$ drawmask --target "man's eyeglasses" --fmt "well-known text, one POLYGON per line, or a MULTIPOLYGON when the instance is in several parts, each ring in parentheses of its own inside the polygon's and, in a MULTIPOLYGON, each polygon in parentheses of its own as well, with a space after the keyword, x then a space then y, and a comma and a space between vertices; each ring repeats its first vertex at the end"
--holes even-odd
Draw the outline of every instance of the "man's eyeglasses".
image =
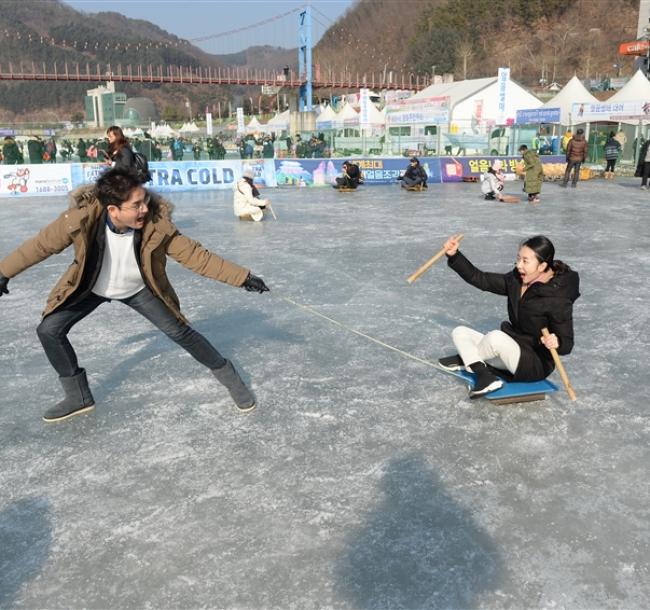
POLYGON ((147 193, 140 204, 132 206, 125 206, 121 207, 122 210, 137 211, 143 211, 147 209, 149 205, 151 198, 149 194, 147 193))

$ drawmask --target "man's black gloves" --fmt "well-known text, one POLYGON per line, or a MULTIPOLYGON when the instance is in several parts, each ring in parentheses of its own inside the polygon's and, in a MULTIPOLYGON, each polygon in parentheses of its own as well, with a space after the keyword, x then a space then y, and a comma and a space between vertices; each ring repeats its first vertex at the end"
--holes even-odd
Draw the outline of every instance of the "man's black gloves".
POLYGON ((246 290, 250 292, 254 291, 260 293, 265 292, 269 290, 264 281, 260 278, 250 273, 242 285, 246 290))
POLYGON ((4 276, 0 273, 0 296, 2 296, 2 294, 9 294, 9 292, 7 288, 7 286, 9 279, 4 276))

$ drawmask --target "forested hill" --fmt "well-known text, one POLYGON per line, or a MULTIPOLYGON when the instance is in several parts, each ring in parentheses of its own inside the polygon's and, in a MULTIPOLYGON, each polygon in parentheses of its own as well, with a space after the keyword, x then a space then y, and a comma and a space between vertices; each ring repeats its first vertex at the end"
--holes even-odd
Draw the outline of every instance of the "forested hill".
POLYGON ((639 4, 638 0, 619 0, 613 4, 610 0, 360 0, 339 21, 332 25, 318 45, 313 56, 323 72, 377 73, 391 70, 430 74, 434 66, 437 74, 452 72, 457 79, 495 75, 499 66, 510 66, 513 79, 529 86, 537 85, 543 72, 548 83, 554 80, 564 83, 576 72, 580 78, 593 78, 612 73, 613 64, 622 64, 622 74, 632 73, 632 59, 618 56, 618 43, 635 39, 639 4))
MULTIPOLYGON (((49 68, 56 62, 60 68, 66 61, 71 68, 78 63, 83 71, 87 62, 93 67, 96 63, 116 65, 139 64, 217 67, 220 63, 217 58, 146 21, 130 19, 114 12, 86 13, 77 11, 56 0, 0 0, 0 61, 5 68, 11 61, 16 71, 22 63, 25 68, 31 69, 32 62, 40 68, 44 62, 49 68)), ((83 108, 83 94, 89 85, 81 83, 42 83, 18 82, 0 84, 0 116, 5 119, 30 117, 35 114, 47 116, 46 108, 51 110, 52 117, 68 119, 72 109, 79 111, 83 108), (63 117, 58 116, 64 107, 67 111, 63 117)), ((164 91, 158 86, 123 85, 119 88, 131 96, 142 94, 157 98, 158 104, 181 102, 190 90, 182 87, 167 87, 164 91)), ((193 98, 200 104, 215 100, 215 91, 196 87, 191 90, 193 98)))
MULTIPOLYGON (((635 38, 639 0, 495 0, 359 0, 327 32, 314 51, 314 63, 319 64, 321 76, 394 71, 421 74, 453 72, 457 79, 495 75, 499 66, 510 66, 513 79, 532 87, 541 79, 564 83, 576 72, 581 79, 613 74, 613 64, 620 64, 621 75, 632 73, 632 59, 617 56, 618 43, 635 38)), ((77 11, 57 0, 0 0, 0 64, 18 66, 67 65, 122 64, 201 66, 237 65, 276 69, 290 63, 296 69, 297 52, 258 46, 230 56, 213 56, 146 21, 130 19, 115 12, 86 13, 77 11)), ((11 121, 70 119, 72 114, 83 109, 82 99, 88 84, 80 83, 17 82, 0 84, 0 120, 11 121)), ((184 109, 186 98, 191 98, 194 109, 233 99, 232 94, 244 92, 223 88, 123 84, 119 88, 129 96, 145 95, 154 99, 160 111, 167 109, 184 109)))

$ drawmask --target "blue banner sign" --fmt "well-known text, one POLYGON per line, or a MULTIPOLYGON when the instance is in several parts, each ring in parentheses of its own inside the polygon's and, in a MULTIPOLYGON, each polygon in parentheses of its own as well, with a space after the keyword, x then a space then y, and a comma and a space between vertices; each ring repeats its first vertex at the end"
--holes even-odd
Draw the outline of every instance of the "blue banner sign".
MULTIPOLYGON (((475 181, 491 167, 492 163, 496 160, 502 161, 502 171, 506 174, 515 174, 517 166, 522 160, 522 156, 489 156, 462 157, 440 157, 440 162, 442 177, 442 182, 452 182, 475 181)), ((552 164, 565 163, 565 155, 543 155, 539 157, 542 164, 552 164)))
MULTIPOLYGON (((346 159, 288 159, 276 159, 276 180, 278 186, 296 186, 303 187, 332 186, 336 184, 336 177, 342 175, 342 164, 346 159)), ((370 158, 351 158, 350 161, 358 164, 363 174, 365 185, 375 185, 396 183, 396 179, 409 165, 408 159, 402 158, 370 158)), ((422 157, 421 163, 428 175, 430 182, 440 182, 440 165, 437 158, 430 158, 422 157)))
POLYGON ((560 123, 561 117, 561 109, 559 108, 545 108, 516 110, 516 124, 531 125, 545 123, 560 123))
MULTIPOLYGON (((153 180, 145 186, 155 191, 165 192, 178 191, 231 190, 240 178, 244 167, 250 167, 255 173, 254 183, 272 188, 276 186, 275 179, 275 167, 273 159, 253 159, 251 160, 216 161, 156 162, 149 163, 149 169, 153 180)), ((94 182, 101 173, 109 167, 103 164, 73 164, 72 179, 74 186, 94 182)))

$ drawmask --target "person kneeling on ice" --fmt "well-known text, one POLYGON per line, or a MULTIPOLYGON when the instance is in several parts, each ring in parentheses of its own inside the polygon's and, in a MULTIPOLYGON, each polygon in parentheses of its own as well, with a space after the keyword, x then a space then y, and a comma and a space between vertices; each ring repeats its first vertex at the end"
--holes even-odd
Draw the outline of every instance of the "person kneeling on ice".
POLYGON ((336 178, 336 185, 332 186, 337 189, 356 189, 358 185, 363 182, 362 174, 358 165, 349 161, 345 161, 342 165, 342 176, 336 178))
POLYGON ((237 183, 234 188, 234 213, 239 219, 246 220, 261 221, 266 207, 271 202, 267 199, 261 199, 259 191, 254 184, 254 170, 250 167, 245 167, 242 173, 242 177, 237 183))
POLYGON ((79 366, 75 352, 67 337, 72 327, 103 303, 112 300, 120 301, 145 317, 202 364, 226 387, 240 411, 248 411, 255 406, 254 398, 232 365, 200 334, 191 328, 181 312, 178 298, 167 278, 165 267, 168 256, 196 273, 234 286, 261 293, 268 290, 263 280, 251 274, 248 269, 225 260, 179 232, 171 218, 172 204, 156 194, 146 190, 131 169, 113 168, 102 174, 94 185, 82 186, 71 194, 71 206, 35 236, 25 242, 0 262, 0 295, 8 293, 8 281, 29 267, 73 245, 74 259, 49 296, 37 333, 49 360, 59 376, 65 395, 63 400, 46 411, 43 418, 46 422, 55 422, 94 409, 94 400, 89 388, 85 370, 79 366))
POLYGON ((401 176, 396 179, 402 181, 402 188, 412 188, 420 185, 424 188, 428 188, 427 183, 428 177, 426 171, 422 166, 417 158, 414 157, 410 159, 409 165, 401 176))
POLYGON ((501 160, 495 160, 489 169, 483 176, 483 180, 481 184, 481 190, 484 195, 485 200, 496 200, 503 201, 504 199, 502 193, 504 186, 504 176, 501 170, 502 164, 501 160))
POLYGON ((572 313, 574 301, 579 297, 579 275, 564 263, 554 258, 554 246, 546 236, 538 235, 525 240, 519 247, 514 270, 504 274, 479 271, 459 250, 459 240, 452 236, 443 244, 449 267, 468 283, 484 291, 507 296, 509 321, 501 323, 501 329, 484 334, 464 326, 456 327, 452 332, 452 339, 459 355, 439 359, 440 367, 451 371, 464 369, 477 375, 475 385, 469 395, 473 398, 499 389, 504 383, 493 373, 494 368, 502 372, 504 376, 513 381, 537 381, 545 379, 555 369, 551 349, 556 349, 561 356, 572 352, 574 341, 572 313), (542 328, 548 328, 550 333, 547 337, 542 336, 542 328))

